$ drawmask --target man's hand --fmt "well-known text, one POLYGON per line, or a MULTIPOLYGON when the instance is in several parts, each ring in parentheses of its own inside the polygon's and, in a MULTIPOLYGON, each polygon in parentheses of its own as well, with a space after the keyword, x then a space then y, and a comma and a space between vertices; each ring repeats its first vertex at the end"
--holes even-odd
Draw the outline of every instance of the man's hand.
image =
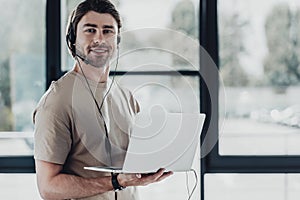
POLYGON ((165 169, 159 169, 156 173, 144 174, 119 174, 117 178, 120 185, 124 187, 133 186, 145 186, 149 184, 161 181, 173 174, 173 172, 165 172, 165 169))

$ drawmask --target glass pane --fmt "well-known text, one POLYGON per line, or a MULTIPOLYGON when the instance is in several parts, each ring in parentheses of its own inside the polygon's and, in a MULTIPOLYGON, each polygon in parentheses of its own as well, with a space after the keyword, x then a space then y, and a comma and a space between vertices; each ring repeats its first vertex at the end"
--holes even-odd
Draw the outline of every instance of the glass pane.
POLYGON ((148 76, 126 75, 121 76, 116 76, 116 80, 122 85, 126 87, 131 90, 138 101, 142 110, 148 111, 154 106, 158 106, 170 112, 196 113, 200 111, 199 106, 200 105, 199 98, 199 79, 195 77, 173 76, 148 76))
POLYGON ((259 200, 271 199, 274 200, 294 200, 298 199, 300 194, 299 189, 300 178, 299 174, 205 174, 205 187, 204 191, 206 200, 213 200, 217 199, 228 200, 254 200, 252 199, 259 200))
POLYGON ((300 155, 300 105, 299 101, 300 85, 300 1, 289 0, 281 1, 276 0, 262 1, 248 1, 228 0, 218 2, 220 54, 220 72, 225 88, 226 99, 220 97, 220 119, 225 117, 225 124, 220 124, 219 147, 219 154, 224 155, 300 155))
MULTIPOLYGON (((177 172, 167 179, 161 182, 144 187, 140 187, 138 188, 140 199, 147 200, 159 199, 182 200, 188 199, 191 194, 191 192, 195 186, 196 182, 195 176, 194 176, 193 172, 177 172)), ((200 176, 200 151, 198 148, 195 158, 194 162, 193 167, 197 172, 197 177, 198 181, 195 190, 190 199, 191 200, 200 200, 200 182, 199 184, 200 176)))
MULTIPOLYGON (((166 70, 166 68, 156 67, 148 63, 158 63, 161 65, 168 66, 170 70, 199 70, 198 62, 199 58, 198 54, 199 50, 198 33, 198 22, 199 0, 167 0, 163 1, 157 0, 150 1, 132 0, 114 0, 115 4, 119 10, 122 20, 123 26, 121 30, 120 57, 118 70, 133 70, 137 71, 160 70, 166 70)), ((67 18, 72 9, 81 1, 79 0, 73 1, 67 0, 62 2, 62 38, 65 38, 65 30, 67 18)), ((74 61, 68 53, 65 42, 63 39, 62 46, 62 64, 63 62, 62 70, 67 70, 72 68, 74 61)), ((113 63, 113 70, 115 65, 113 63)))
POLYGON ((4 8, 0 14, 0 23, 2 27, 0 31, 0 122, 0 142, 1 150, 0 155, 25 155, 32 154, 32 134, 33 130, 32 113, 41 96, 45 90, 45 2, 38 0, 21 1, 17 0, 6 1, 0 0, 0 4, 4 8))
POLYGON ((38 192, 38 190, 36 182, 36 178, 35 174, 0 174, 0 188, 1 186, 0 195, 1 199, 10 200, 21 200, 25 199, 36 200, 40 200, 41 198, 38 192))
POLYGON ((28 155, 33 155, 33 132, 3 132, 1 133, 0 142, 0 156, 4 156, 11 155, 9 156, 28 155))

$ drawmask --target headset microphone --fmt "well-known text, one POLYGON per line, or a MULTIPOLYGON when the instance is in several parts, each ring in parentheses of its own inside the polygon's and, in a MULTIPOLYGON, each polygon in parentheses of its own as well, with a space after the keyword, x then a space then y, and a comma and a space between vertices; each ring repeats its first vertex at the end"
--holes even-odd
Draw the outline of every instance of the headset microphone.
POLYGON ((88 60, 85 58, 81 56, 75 52, 75 55, 81 59, 84 63, 88 65, 89 64, 90 64, 88 60))

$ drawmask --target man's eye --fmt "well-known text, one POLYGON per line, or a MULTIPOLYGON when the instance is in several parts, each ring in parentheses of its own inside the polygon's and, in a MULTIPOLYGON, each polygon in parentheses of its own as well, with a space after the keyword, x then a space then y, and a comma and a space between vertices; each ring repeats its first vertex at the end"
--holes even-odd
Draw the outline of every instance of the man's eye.
POLYGON ((94 29, 86 29, 85 32, 91 33, 95 33, 97 31, 94 29))
POLYGON ((103 34, 114 33, 114 31, 109 29, 105 30, 103 30, 103 34))

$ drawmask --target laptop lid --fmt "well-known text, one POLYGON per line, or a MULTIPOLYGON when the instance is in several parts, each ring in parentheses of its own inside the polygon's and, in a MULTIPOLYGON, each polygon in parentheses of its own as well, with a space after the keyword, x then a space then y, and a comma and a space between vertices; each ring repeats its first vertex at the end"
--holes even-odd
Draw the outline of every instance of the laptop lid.
POLYGON ((190 171, 195 155, 196 150, 200 140, 200 133, 201 133, 205 118, 205 114, 193 113, 169 113, 165 112, 163 113, 152 114, 150 119, 150 116, 144 113, 137 114, 135 124, 133 127, 124 163, 123 168, 97 167, 84 167, 86 169, 104 172, 125 173, 151 173, 155 172, 160 168, 166 168, 167 171, 190 171))

